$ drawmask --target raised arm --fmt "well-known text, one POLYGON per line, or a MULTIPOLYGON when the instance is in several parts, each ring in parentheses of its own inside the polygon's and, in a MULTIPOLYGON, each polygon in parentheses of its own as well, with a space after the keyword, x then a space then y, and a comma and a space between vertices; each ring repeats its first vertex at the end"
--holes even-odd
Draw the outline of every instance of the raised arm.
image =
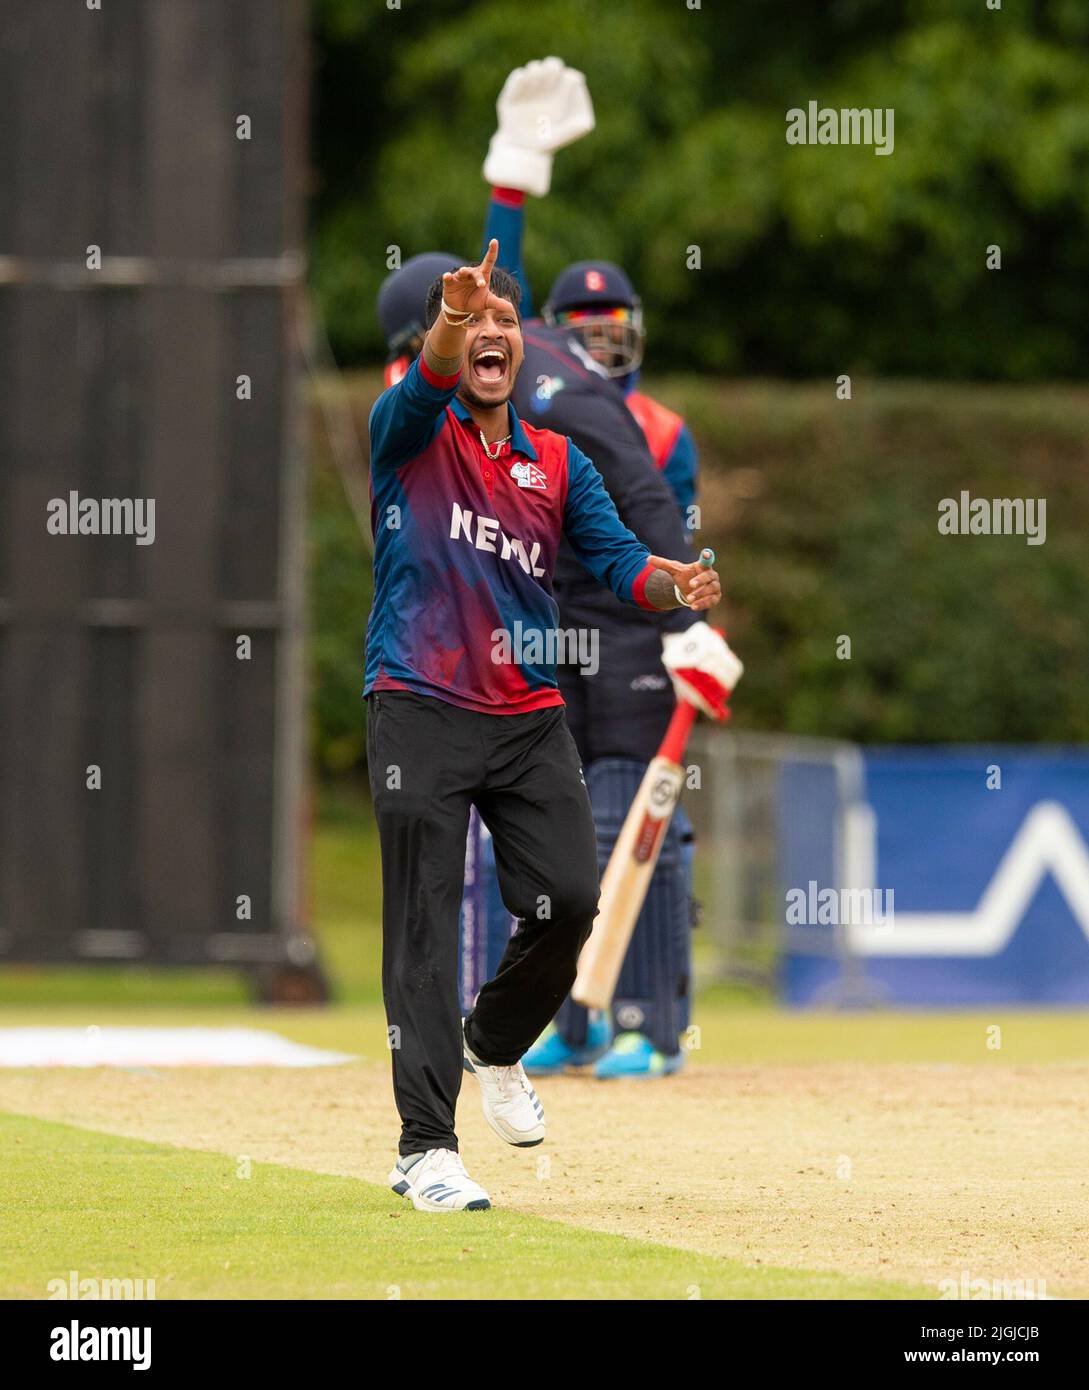
POLYGON ((371 467, 396 466, 419 453, 441 425, 443 410, 455 393, 460 377, 467 324, 476 314, 500 302, 490 291, 490 276, 498 255, 498 243, 492 240, 481 263, 443 274, 442 306, 425 339, 421 353, 401 381, 387 389, 373 405, 370 420, 371 467))
POLYGON ((594 113, 584 75, 553 56, 515 69, 509 74, 497 101, 497 131, 492 138, 482 172, 492 188, 485 230, 485 246, 495 238, 503 248, 503 267, 513 275, 522 290, 522 317, 533 318, 533 297, 524 271, 522 253, 525 194, 543 197, 549 192, 554 152, 594 129, 594 113))
POLYGON ((484 236, 485 247, 495 238, 503 248, 503 266, 518 283, 522 294, 520 309, 523 319, 534 318, 535 312, 531 288, 525 274, 522 253, 525 193, 519 189, 492 187, 487 213, 484 236))
POLYGON ((443 273, 441 310, 425 337, 421 355, 432 370, 441 376, 459 373, 464 350, 466 328, 471 319, 499 302, 490 290, 491 274, 498 256, 499 244, 494 238, 488 243, 480 265, 462 267, 456 271, 443 273))

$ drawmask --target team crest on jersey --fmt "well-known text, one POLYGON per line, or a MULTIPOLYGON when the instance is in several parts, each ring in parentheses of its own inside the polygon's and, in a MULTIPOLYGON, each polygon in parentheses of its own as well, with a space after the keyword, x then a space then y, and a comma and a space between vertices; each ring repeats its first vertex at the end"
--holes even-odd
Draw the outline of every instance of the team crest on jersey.
POLYGON ((545 472, 530 460, 525 460, 514 463, 510 471, 511 475, 520 487, 546 491, 547 479, 545 472))

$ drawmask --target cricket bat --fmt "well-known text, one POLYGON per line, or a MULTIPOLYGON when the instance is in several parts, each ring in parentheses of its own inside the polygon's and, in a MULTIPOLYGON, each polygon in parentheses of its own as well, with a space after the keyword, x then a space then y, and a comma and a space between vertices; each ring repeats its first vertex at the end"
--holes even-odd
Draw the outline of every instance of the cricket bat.
MULTIPOLYGON (((634 929, 643 905, 684 781, 684 752, 698 711, 691 703, 680 700, 656 756, 649 765, 623 825, 602 878, 598 916, 581 953, 571 998, 588 1008, 603 1009, 609 1008, 634 929)), ((702 551, 699 562, 707 567, 714 563, 713 551, 702 551)))

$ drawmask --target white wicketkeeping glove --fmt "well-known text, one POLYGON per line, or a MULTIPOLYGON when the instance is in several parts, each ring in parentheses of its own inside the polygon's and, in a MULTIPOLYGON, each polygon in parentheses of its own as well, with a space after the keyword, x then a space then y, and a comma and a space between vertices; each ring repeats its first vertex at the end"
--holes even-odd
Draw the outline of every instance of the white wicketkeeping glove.
POLYGON ((491 185, 518 189, 542 197, 549 192, 553 152, 591 132, 595 124, 592 104, 583 73, 566 66, 560 58, 550 56, 511 71, 497 100, 498 129, 492 138, 483 168, 484 177, 491 185))
POLYGON ((663 635, 663 663, 673 682, 678 698, 687 701, 720 723, 729 717, 728 702, 730 693, 743 673, 743 664, 728 645, 722 633, 705 622, 699 622, 682 632, 663 635))

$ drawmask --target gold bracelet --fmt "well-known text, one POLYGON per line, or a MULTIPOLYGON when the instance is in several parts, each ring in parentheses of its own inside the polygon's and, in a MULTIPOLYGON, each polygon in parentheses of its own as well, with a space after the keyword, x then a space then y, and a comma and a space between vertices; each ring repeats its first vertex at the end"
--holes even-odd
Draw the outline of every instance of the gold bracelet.
POLYGON ((473 311, 457 311, 449 306, 443 297, 441 303, 441 311, 448 326, 455 327, 464 327, 474 315, 473 311), (456 316, 451 319, 451 315, 456 316))

